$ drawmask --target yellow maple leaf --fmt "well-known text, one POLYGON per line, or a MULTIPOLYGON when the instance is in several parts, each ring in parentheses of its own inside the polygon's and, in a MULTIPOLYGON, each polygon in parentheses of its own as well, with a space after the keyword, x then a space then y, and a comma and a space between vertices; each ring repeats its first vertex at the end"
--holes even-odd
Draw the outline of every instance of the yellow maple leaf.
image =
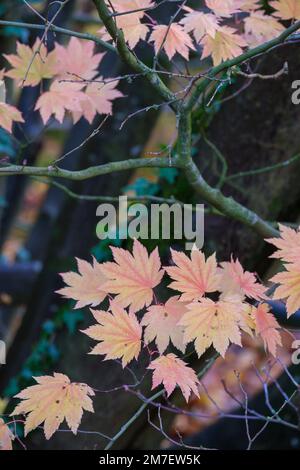
POLYGON ((171 249, 172 257, 175 266, 167 267, 165 268, 170 277, 174 280, 169 286, 169 287, 182 293, 181 298, 182 301, 191 301, 200 299, 206 293, 214 292, 218 290, 220 277, 218 273, 217 263, 215 254, 209 257, 205 261, 205 256, 203 252, 195 248, 191 252, 191 259, 183 253, 171 249))
POLYGON ((230 343, 231 342, 241 346, 241 334, 239 325, 240 323, 241 313, 244 308, 240 301, 222 300, 215 302, 209 298, 204 298, 198 302, 191 303, 188 307, 188 311, 183 317, 179 324, 185 328, 184 341, 189 342, 195 340, 195 348, 199 357, 212 345, 224 357, 230 343))
POLYGON ((215 35, 215 38, 209 35, 205 35, 201 41, 201 45, 203 45, 202 59, 207 57, 212 56, 213 62, 215 66, 226 60, 231 59, 242 54, 243 50, 242 48, 247 46, 246 41, 240 36, 237 33, 233 28, 226 26, 220 26, 215 35))
POLYGON ((286 299, 286 305, 288 317, 295 313, 300 307, 300 264, 291 263, 284 266, 286 270, 277 274, 271 278, 271 282, 280 284, 276 289, 273 295, 273 298, 279 300, 286 299))
POLYGON ((90 354, 105 355, 105 360, 112 359, 118 359, 122 358, 122 364, 124 368, 133 358, 137 358, 141 349, 141 343, 142 329, 134 313, 127 313, 116 301, 112 301, 110 305, 111 312, 91 310, 97 322, 97 324, 91 326, 82 332, 100 343, 94 347, 90 354))
POLYGON ((183 327, 178 325, 179 322, 187 310, 186 303, 180 301, 178 296, 173 296, 163 305, 153 305, 149 307, 141 322, 141 326, 146 326, 145 330, 144 339, 146 343, 151 343, 154 339, 160 354, 164 353, 168 346, 170 341, 172 342, 174 346, 182 352, 184 353, 186 346, 183 339, 184 332, 183 327))
POLYGON ((163 276, 164 272, 161 268, 161 264, 157 248, 148 256, 147 250, 138 240, 134 240, 132 255, 129 251, 119 248, 111 247, 115 262, 107 262, 102 264, 101 270, 109 280, 102 286, 106 291, 112 294, 117 294, 116 299, 124 307, 130 306, 130 310, 135 312, 140 310, 145 306, 149 306, 153 298, 153 288, 159 284, 163 276))
POLYGON ((270 1, 270 6, 276 10, 273 14, 275 15, 274 16, 278 17, 283 20, 287 20, 294 19, 299 20, 300 18, 300 4, 299 0, 278 0, 274 1, 270 1))
POLYGON ((173 392, 176 386, 179 386, 187 402, 188 402, 191 392, 195 392, 195 395, 199 396, 199 391, 198 389, 199 381, 194 370, 187 366, 185 362, 180 359, 173 354, 169 354, 165 356, 161 356, 150 363, 149 369, 153 370, 152 390, 162 383, 166 391, 168 396, 173 392))
POLYGON ((47 376, 35 377, 37 384, 26 388, 14 397, 22 400, 13 411, 12 416, 23 414, 27 415, 25 423, 25 436, 31 431, 39 426, 44 422, 44 429, 46 440, 50 438, 66 418, 67 423, 74 434, 76 434, 83 414, 83 410, 94 412, 92 401, 90 396, 94 396, 94 391, 87 385, 83 383, 71 383, 69 378, 65 375, 60 373, 54 373, 54 376, 47 376))
POLYGON ((4 55, 13 68, 5 73, 5 75, 11 78, 19 80, 19 85, 32 86, 38 85, 42 79, 50 79, 56 74, 56 50, 48 53, 44 44, 41 44, 38 38, 32 48, 25 44, 17 43, 17 54, 4 55))
POLYGON ((77 258, 77 262, 79 274, 72 272, 62 273, 61 275, 64 281, 68 286, 56 291, 60 294, 67 298, 73 299, 77 301, 75 308, 81 308, 88 305, 95 306, 99 305, 106 297, 107 293, 103 288, 103 285, 107 279, 106 279, 101 268, 101 264, 94 259, 92 265, 86 261, 77 258))
POLYGON ((265 240, 276 247, 277 251, 270 256, 273 258, 278 258, 288 263, 300 263, 300 233, 299 229, 295 230, 289 227, 279 224, 280 233, 280 237, 265 240))

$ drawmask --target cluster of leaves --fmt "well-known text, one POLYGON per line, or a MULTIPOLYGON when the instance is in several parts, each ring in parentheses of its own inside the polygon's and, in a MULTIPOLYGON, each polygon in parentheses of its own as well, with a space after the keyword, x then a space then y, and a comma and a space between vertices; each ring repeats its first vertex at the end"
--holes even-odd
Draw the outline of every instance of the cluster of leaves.
MULTIPOLYGON (((280 21, 293 21, 300 18, 299 0, 278 0, 269 2, 273 12, 268 16, 263 9, 259 0, 205 0, 205 6, 195 10, 183 4, 169 25, 159 24, 151 16, 151 10, 157 6, 152 0, 110 0, 107 5, 111 11, 118 27, 123 33, 130 48, 134 49, 142 39, 153 45, 156 56, 164 50, 170 60, 178 53, 188 62, 190 51, 201 49, 201 60, 211 56, 214 65, 242 54, 244 49, 258 45, 275 37, 284 30, 284 26, 280 21)), ((118 79, 103 79, 97 72, 104 54, 94 54, 94 42, 81 40, 73 36, 66 47, 57 43, 52 51, 48 52, 45 44, 38 39, 32 47, 17 42, 17 54, 4 55, 12 68, 0 71, 0 78, 9 77, 15 80, 20 86, 37 86, 44 80, 51 80, 48 90, 41 93, 36 105, 45 125, 53 115, 61 124, 67 111, 76 123, 82 116, 91 123, 97 114, 112 114, 112 101, 123 96, 116 88, 118 84, 118 79)), ((0 92, 0 127, 11 133, 13 122, 23 123, 23 117, 15 107, 6 103, 5 94, 0 92)), ((99 32, 100 36, 109 42, 111 38, 104 26, 99 32)), ((4 81, 1 86, 5 90, 4 81)))
MULTIPOLYGON (((124 33, 125 38, 131 48, 135 47, 141 39, 154 44, 155 54, 164 49, 170 61, 177 52, 186 60, 188 60, 190 50, 195 50, 195 44, 203 47, 201 59, 211 56, 215 65, 225 60, 241 55, 243 48, 252 47, 276 37, 285 28, 278 20, 289 20, 300 19, 300 8, 298 0, 285 0, 271 1, 270 5, 274 10, 273 15, 266 15, 262 8, 259 0, 205 0, 206 9, 196 10, 186 6, 181 7, 185 15, 178 22, 175 18, 169 25, 157 24, 155 20, 150 17, 151 10, 155 5, 152 0, 110 0, 107 5, 117 13, 116 24, 124 33), (143 23, 143 18, 147 19, 147 24, 143 23)), ((109 39, 107 32, 102 30, 103 38, 109 39)))
MULTIPOLYGON (((90 309, 96 323, 82 332, 98 342, 89 354, 103 355, 105 360, 121 359, 124 368, 134 359, 138 359, 143 347, 151 354, 148 369, 153 371, 153 389, 162 383, 168 396, 173 392, 176 386, 180 387, 187 401, 193 391, 197 396, 199 383, 196 372, 183 361, 188 343, 192 343, 199 358, 208 348, 213 347, 223 358, 231 342, 242 347, 242 333, 260 337, 266 349, 276 357, 277 347, 281 345, 280 326, 268 307, 269 294, 266 287, 259 282, 253 273, 245 271, 237 259, 218 263, 214 254, 206 258, 203 252, 194 247, 190 257, 182 252, 171 250, 173 264, 162 268, 157 247, 150 255, 140 241, 134 240, 132 252, 121 248, 111 247, 114 261, 99 263, 94 259, 92 264, 78 258, 78 272, 68 272, 61 275, 67 285, 58 292, 62 295, 76 301, 75 309, 87 306, 97 307, 108 297, 110 307, 100 310, 90 309), (171 295, 165 303, 160 303, 154 291, 160 285, 166 273, 172 279, 169 288, 176 291, 176 295, 171 295), (177 354, 169 352, 170 344, 178 350, 177 354)), ((22 400, 11 415, 26 414, 25 435, 45 421, 45 436, 49 439, 65 418, 72 431, 76 434, 84 410, 93 411, 90 398, 95 392, 85 384, 71 383, 67 376, 60 374, 36 378, 38 384, 27 388, 16 396, 22 400)), ((281 238, 266 240, 279 248, 272 256, 284 260, 286 270, 276 275, 271 281, 279 284, 272 298, 287 300, 287 308, 289 316, 300 308, 300 264, 300 232, 281 225, 281 238)), ((8 432, 2 429, 4 441, 8 432)))
MULTIPOLYGON (((37 86, 45 79, 51 79, 49 90, 41 94, 36 104, 36 110, 38 110, 45 125, 53 115, 61 124, 67 111, 71 114, 75 124, 82 116, 91 123, 97 114, 112 114, 112 100, 123 96, 121 92, 117 90, 118 80, 108 79, 104 80, 98 73, 98 68, 105 54, 94 54, 94 43, 87 41, 81 41, 73 36, 66 47, 56 43, 54 49, 48 53, 44 44, 38 38, 32 48, 22 43, 17 42, 17 54, 3 55, 12 66, 10 70, 1 72, 2 78, 9 77, 15 80, 19 86, 37 86)), ((5 103, 5 93, 0 96, 0 126, 11 133, 13 121, 24 122, 21 113, 15 108, 5 103)), ((5 86, 2 79, 2 87, 5 91, 5 86)))

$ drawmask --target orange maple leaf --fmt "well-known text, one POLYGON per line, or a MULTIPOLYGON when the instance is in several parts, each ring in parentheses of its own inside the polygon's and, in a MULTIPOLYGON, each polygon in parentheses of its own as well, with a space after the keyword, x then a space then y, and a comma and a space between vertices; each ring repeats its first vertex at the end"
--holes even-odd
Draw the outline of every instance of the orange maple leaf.
POLYGON ((56 74, 56 61, 57 59, 55 50, 49 53, 47 51, 45 45, 40 43, 40 39, 37 39, 32 48, 27 45, 17 42, 17 54, 5 55, 4 56, 13 68, 5 73, 5 75, 19 81, 19 85, 32 86, 38 85, 42 79, 50 79, 56 74))
POLYGON ((141 326, 146 326, 145 330, 144 339, 146 343, 149 343, 155 339, 158 350, 160 354, 163 354, 171 341, 176 348, 183 352, 185 351, 186 345, 183 339, 184 332, 183 327, 178 325, 178 323, 186 312, 186 303, 179 301, 179 296, 173 296, 163 305, 153 305, 149 307, 141 322, 141 326))
POLYGON ((187 402, 188 402, 191 392, 194 392, 195 396, 199 396, 199 391, 198 389, 199 381, 194 370, 187 366, 185 362, 184 362, 173 354, 170 354, 160 357, 151 362, 148 368, 154 371, 152 381, 152 390, 162 383, 166 391, 168 397, 173 392, 176 386, 179 386, 187 402))
POLYGON ((111 248, 115 262, 107 262, 102 264, 102 270, 105 276, 109 279, 104 285, 104 289, 111 294, 117 294, 116 299, 125 307, 130 306, 130 310, 135 312, 141 310, 142 308, 151 304, 153 297, 153 288, 159 284, 165 271, 161 269, 161 264, 157 247, 148 257, 147 249, 137 240, 134 240, 132 254, 125 249, 112 247, 111 248))
POLYGON ((255 316, 256 326, 256 334, 261 336, 264 342, 265 349, 270 351, 273 356, 276 357, 277 350, 277 346, 282 346, 281 336, 278 330, 280 326, 274 316, 270 311, 269 305, 262 303, 257 307, 253 307, 255 316))
POLYGON ((77 259, 78 270, 79 274, 72 272, 62 273, 61 275, 64 281, 68 286, 57 291, 57 292, 67 298, 73 299, 77 301, 75 309, 84 307, 88 305, 95 306, 99 305, 104 300, 108 293, 103 289, 103 285, 107 280, 102 271, 101 264, 94 259, 92 265, 86 261, 78 258, 77 259))
POLYGON ((193 249, 191 252, 191 259, 183 253, 171 249, 172 258, 176 266, 167 267, 165 268, 170 277, 174 280, 169 286, 169 287, 182 293, 181 298, 182 301, 191 301, 199 299, 206 293, 216 292, 219 288, 219 278, 216 257, 214 254, 205 260, 205 256, 199 249, 193 249))
POLYGON ((71 383, 69 378, 65 374, 54 373, 54 376, 43 376, 34 378, 37 384, 26 388, 14 397, 23 400, 16 407, 11 415, 12 416, 23 414, 27 414, 25 425, 25 436, 31 431, 39 426, 44 422, 44 430, 46 439, 49 439, 59 427, 62 422, 66 419, 67 423, 74 434, 76 434, 83 414, 83 410, 94 412, 92 401, 90 396, 94 396, 94 391, 87 385, 83 383, 71 383))
POLYGON ((277 274, 271 278, 271 282, 280 284, 276 289, 273 295, 273 298, 279 300, 286 299, 286 305, 288 316, 289 317, 297 311, 300 307, 300 265, 292 263, 284 266, 286 270, 277 274))
POLYGON ((176 52, 183 56, 187 61, 189 58, 189 49, 195 50, 194 46, 190 37, 185 31, 182 25, 175 23, 170 24, 172 25, 158 25, 154 26, 152 33, 149 39, 150 42, 154 42, 154 47, 156 55, 163 49, 164 49, 170 61, 176 53, 176 52))
POLYGON ((199 357, 212 345, 224 357, 230 343, 231 342, 241 346, 241 335, 239 325, 241 316, 241 312, 244 308, 242 303, 238 301, 222 300, 215 302, 208 298, 204 298, 198 302, 194 302, 187 306, 189 311, 183 317, 179 324, 185 328, 184 341, 189 342, 195 340, 195 348, 199 357))
POLYGON ((95 340, 100 341, 89 354, 105 355, 105 360, 122 358, 122 366, 125 367, 133 358, 137 359, 141 349, 141 343, 142 329, 134 313, 127 313, 116 301, 112 301, 110 305, 111 312, 91 310, 97 323, 82 331, 84 333, 95 340))
POLYGON ((221 286, 220 288, 224 294, 229 295, 240 295, 241 297, 246 296, 258 300, 266 297, 265 294, 266 288, 258 282, 254 274, 250 272, 244 270, 240 263, 238 259, 234 261, 232 258, 231 262, 225 262, 221 263, 222 270, 221 271, 221 286))
POLYGON ((12 441, 13 441, 15 437, 9 428, 4 421, 0 417, 0 450, 5 450, 7 451, 12 450, 12 441))
POLYGON ((83 80, 91 80, 98 74, 97 69, 101 61, 105 54, 102 53, 94 54, 95 44, 91 41, 84 41, 74 37, 73 36, 66 47, 65 47, 57 43, 55 44, 56 58, 56 73, 62 78, 78 81, 83 80))
POLYGON ((81 85, 76 83, 66 83, 55 80, 51 85, 49 90, 41 95, 38 100, 35 109, 39 110, 44 123, 45 125, 53 114, 57 120, 62 124, 66 111, 75 112, 82 112, 81 104, 86 98, 84 93, 80 91, 81 85))
POLYGON ((203 46, 202 59, 207 57, 212 56, 213 62, 215 66, 226 60, 231 59, 242 54, 243 51, 242 48, 247 46, 247 42, 240 36, 237 33, 233 28, 226 26, 220 26, 214 37, 209 35, 205 35, 201 41, 201 43, 203 46))
MULTIPOLYGON (((116 89, 117 84, 118 86, 118 81, 111 81, 111 82, 107 79, 108 83, 101 84, 97 82, 89 84, 85 91, 85 98, 80 101, 80 105, 81 111, 74 110, 72 113, 75 124, 82 116, 86 118, 91 125, 97 113, 100 114, 112 114, 112 102, 117 98, 123 97, 122 93, 116 89)), ((102 78, 100 77, 96 80, 100 81, 102 78)))
POLYGON ((300 263, 300 234, 299 230, 295 230, 289 227, 279 224, 280 233, 280 237, 265 240, 275 246, 278 250, 270 256, 273 258, 278 258, 283 260, 288 263, 300 263))
POLYGON ((274 16, 278 17, 283 20, 287 20, 294 19, 299 20, 300 18, 300 4, 299 0, 279 0, 277 1, 272 1, 270 2, 270 6, 276 10, 273 14, 274 16))

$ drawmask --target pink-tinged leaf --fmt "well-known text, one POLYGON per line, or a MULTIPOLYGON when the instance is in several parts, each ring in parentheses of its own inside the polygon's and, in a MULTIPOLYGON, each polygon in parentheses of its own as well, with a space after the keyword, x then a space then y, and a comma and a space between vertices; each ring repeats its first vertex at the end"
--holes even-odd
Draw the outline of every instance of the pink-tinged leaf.
POLYGON ((12 450, 12 441, 13 441, 15 437, 9 428, 1 418, 0 419, 0 450, 4 450, 8 451, 12 450))
POLYGON ((199 392, 198 388, 199 382, 194 370, 187 366, 185 362, 184 362, 173 354, 169 354, 165 356, 162 356, 151 362, 148 368, 153 370, 152 390, 162 383, 169 397, 177 385, 180 388, 187 403, 192 392, 197 396, 199 396, 199 392))
POLYGON ((49 53, 48 53, 44 44, 41 44, 38 38, 32 48, 27 45, 17 42, 17 54, 3 55, 13 68, 5 73, 5 76, 18 80, 19 85, 30 86, 35 86, 39 84, 42 79, 48 79, 53 78, 56 72, 56 61, 57 59, 55 50, 49 53))
POLYGON ((141 349, 141 343, 142 329, 134 313, 127 313, 116 301, 112 301, 110 307, 112 313, 103 311, 91 310, 98 324, 95 324, 82 332, 100 343, 94 347, 90 354, 101 355, 105 355, 105 360, 114 359, 122 359, 123 368, 134 359, 137 359, 141 349))
POLYGON ((205 35, 201 41, 201 45, 203 45, 202 59, 207 57, 212 56, 213 61, 214 65, 218 65, 223 61, 236 57, 242 54, 243 48, 247 46, 247 42, 240 36, 237 33, 233 28, 226 26, 220 26, 214 37, 209 35, 205 35))
POLYGON ((289 227, 279 224, 280 232, 280 237, 276 238, 269 239, 265 240, 275 246, 278 250, 270 256, 273 258, 281 259, 287 263, 291 263, 300 264, 300 234, 299 230, 295 230, 289 227))
POLYGON ((82 112, 81 104, 86 98, 85 94, 80 90, 81 86, 80 84, 70 83, 65 83, 57 80, 52 83, 49 91, 42 94, 38 100, 35 109, 39 110, 44 123, 45 125, 53 114, 60 123, 62 123, 65 116, 66 111, 75 112, 82 112))
POLYGON ((183 327, 178 325, 179 322, 187 311, 186 303, 179 301, 179 296, 173 296, 163 305, 153 305, 149 307, 141 322, 141 326, 146 326, 145 330, 144 339, 147 344, 155 340, 159 353, 163 354, 171 341, 176 348, 183 352, 185 351, 186 347, 183 338, 184 332, 183 327))
MULTIPOLYGON (((114 11, 122 15, 115 16, 115 19, 117 26, 124 34, 125 39, 131 49, 133 49, 137 45, 140 40, 145 39, 149 30, 148 26, 140 21, 145 15, 147 9, 149 9, 154 3, 150 0, 111 0, 109 7, 112 6, 114 11)), ((100 30, 99 32, 102 36, 104 40, 111 40, 110 36, 107 31, 100 30)))
POLYGON ((154 42, 155 53, 157 54, 164 49, 170 61, 177 52, 187 60, 189 59, 189 49, 194 50, 195 49, 192 41, 188 33, 186 33, 181 25, 173 22, 171 26, 165 25, 158 25, 154 26, 152 33, 149 40, 150 42, 154 42))
POLYGON ((94 396, 94 391, 87 385, 83 383, 71 383, 69 378, 65 374, 54 373, 54 376, 43 376, 34 378, 37 384, 26 388, 14 397, 22 400, 13 411, 12 416, 23 414, 27 414, 25 425, 25 436, 31 431, 39 426, 44 422, 44 430, 46 439, 50 439, 65 419, 72 432, 76 435, 84 410, 94 413, 92 401, 90 396, 94 396))
POLYGON ((199 43, 203 37, 203 36, 207 34, 213 37, 215 37, 216 32, 219 27, 219 20, 215 15, 211 14, 206 14, 200 11, 192 11, 185 16, 180 22, 183 26, 185 31, 188 33, 193 32, 194 37, 197 43, 199 43))
POLYGON ((184 253, 171 250, 173 262, 177 265, 165 268, 170 277, 174 280, 169 286, 169 287, 182 293, 181 298, 182 301, 190 301, 197 300, 203 297, 205 293, 210 293, 218 290, 220 277, 218 271, 216 258, 214 254, 205 261, 205 256, 199 249, 193 249, 191 252, 191 259, 186 255, 184 253))
POLYGON ((244 21, 245 27, 245 36, 251 47, 255 46, 270 40, 278 36, 285 29, 283 25, 277 20, 273 16, 263 14, 263 13, 259 11, 257 12, 252 12, 250 16, 246 17, 244 21))
POLYGON ((88 305, 95 306, 99 305, 104 300, 107 295, 106 291, 102 288, 107 279, 102 272, 101 265, 94 258, 92 266, 86 261, 79 259, 77 259, 78 270, 79 274, 72 272, 62 273, 61 276, 68 287, 64 287, 56 292, 67 298, 72 299, 77 301, 75 308, 81 308, 88 305))
POLYGON ((240 295, 241 297, 246 296, 253 299, 259 300, 263 298, 266 298, 265 294, 266 288, 261 284, 257 280, 254 274, 250 272, 244 270, 238 259, 234 261, 232 258, 231 262, 225 262, 221 263, 222 270, 221 271, 221 286, 220 288, 223 293, 227 295, 240 295))
POLYGON ((78 38, 72 37, 66 47, 56 43, 55 49, 57 58, 56 67, 56 73, 67 80, 79 81, 82 80, 91 80, 96 76, 98 67, 102 59, 105 54, 100 53, 94 54, 95 45, 92 41, 80 40, 78 38))
POLYGON ((159 284, 165 271, 161 269, 161 263, 157 247, 149 256, 146 249, 138 240, 134 240, 132 255, 129 251, 119 248, 111 247, 115 262, 102 263, 102 269, 105 276, 109 279, 104 285, 104 289, 111 294, 117 294, 116 300, 125 307, 130 306, 130 310, 136 312, 151 304, 153 297, 153 288, 159 284))
POLYGON ((239 11, 236 4, 236 0, 205 0, 207 7, 211 9, 218 16, 225 17, 229 17, 238 12, 239 11))
MULTIPOLYGON (((85 98, 80 101, 80 105, 81 111, 72 111, 74 122, 76 122, 83 116, 91 125, 97 113, 100 114, 112 115, 112 102, 117 98, 123 97, 122 93, 116 89, 117 84, 118 86, 118 81, 113 81, 109 82, 110 78, 106 80, 110 83, 103 84, 99 83, 92 83, 88 85, 85 91, 85 98)), ((100 81, 101 77, 96 80, 100 81)))
POLYGON ((289 20, 294 19, 299 20, 300 18, 300 4, 299 0, 279 0, 277 1, 272 1, 270 2, 270 6, 276 10, 273 14, 275 16, 281 19, 282 20, 289 20))
POLYGON ((241 301, 220 300, 219 302, 215 302, 208 298, 204 298, 198 302, 191 303, 188 307, 189 311, 183 317, 180 323, 185 329, 184 339, 187 343, 191 341, 195 340, 195 348, 199 357, 212 345, 224 357, 230 343, 231 342, 241 346, 240 320, 244 307, 241 301))
POLYGON ((20 111, 16 108, 5 103, 0 103, 0 127, 1 127, 10 133, 12 133, 12 128, 13 122, 19 122, 23 123, 25 121, 24 120, 20 111))
POLYGON ((267 349, 275 358, 277 355, 277 346, 282 346, 281 336, 279 332, 280 326, 272 313, 270 313, 270 307, 266 304, 262 303, 256 308, 254 307, 255 311, 256 325, 256 334, 261 336, 263 340, 266 351, 267 349))
POLYGON ((276 284, 281 284, 276 289, 273 295, 273 299, 281 300, 286 299, 286 305, 288 317, 295 313, 300 307, 300 264, 287 264, 285 266, 286 270, 275 275, 270 281, 276 284))

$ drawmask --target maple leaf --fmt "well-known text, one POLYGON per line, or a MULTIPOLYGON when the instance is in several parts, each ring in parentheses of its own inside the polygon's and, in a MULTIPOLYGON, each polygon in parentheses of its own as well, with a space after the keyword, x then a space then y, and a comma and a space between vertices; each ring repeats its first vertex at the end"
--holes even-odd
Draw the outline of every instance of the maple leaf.
POLYGON ((205 0, 207 7, 214 11, 215 14, 222 17, 229 17, 238 12, 239 11, 237 7, 236 6, 236 0, 205 0))
POLYGON ((84 93, 80 91, 81 85, 76 83, 66 83, 55 80, 51 85, 49 90, 41 95, 38 100, 35 109, 39 110, 44 123, 45 125, 53 114, 61 124, 63 121, 66 111, 75 112, 82 112, 81 104, 86 98, 84 93))
POLYGON ((216 16, 212 14, 206 14, 202 12, 198 11, 192 11, 183 18, 180 23, 184 26, 184 30, 188 33, 193 32, 196 42, 200 42, 204 35, 207 34, 215 38, 215 34, 219 27, 218 20, 216 16))
POLYGON ((12 450, 12 442, 15 438, 13 434, 10 430, 9 428, 4 421, 0 417, 0 450, 5 450, 7 451, 12 450))
POLYGON ((201 43, 203 46, 202 59, 210 56, 211 55, 215 66, 226 60, 231 59, 242 54, 243 50, 241 49, 247 45, 246 41, 240 36, 236 34, 236 30, 227 26, 220 26, 214 37, 209 35, 205 35, 201 41, 201 43))
POLYGON ((285 265, 286 270, 277 274, 271 278, 271 282, 280 284, 276 289, 273 295, 273 298, 278 300, 287 299, 286 305, 287 309, 288 317, 295 313, 300 307, 300 265, 292 263, 285 265))
POLYGON ((180 359, 173 354, 169 354, 160 357, 151 362, 148 368, 154 371, 152 381, 152 390, 162 383, 166 391, 168 397, 173 392, 176 386, 179 386, 187 402, 192 391, 196 396, 199 396, 198 385, 199 385, 199 381, 194 370, 187 366, 185 362, 180 359))
POLYGON ((177 52, 187 60, 189 59, 189 49, 195 50, 191 38, 181 25, 176 23, 172 23, 171 25, 158 25, 154 26, 152 33, 149 39, 150 42, 154 42, 155 53, 158 54, 162 48, 164 49, 170 61, 177 52))
POLYGON ((21 113, 18 109, 13 106, 9 105, 5 103, 0 103, 0 127, 1 127, 10 133, 12 133, 12 126, 13 122, 19 122, 23 123, 25 121, 24 120, 21 113))
MULTIPOLYGON (((124 14, 115 17, 117 27, 123 31, 125 39, 129 46, 133 49, 141 39, 145 39, 149 30, 148 26, 142 23, 141 20, 145 14, 145 10, 153 6, 152 0, 111 0, 109 7, 112 6, 115 12, 124 14), (133 13, 126 13, 131 11, 133 13)), ((106 31, 103 35, 101 29, 100 32, 105 40, 111 39, 109 34, 106 31)))
POLYGON ((104 289, 111 294, 117 294, 116 299, 125 307, 130 306, 131 311, 138 311, 145 307, 149 306, 153 298, 153 288, 159 284, 165 271, 161 269, 161 264, 157 247, 148 257, 147 249, 137 240, 134 240, 132 254, 125 249, 112 247, 111 248, 115 262, 107 262, 102 264, 102 270, 105 276, 109 279, 104 285, 104 289))
POLYGON ((270 2, 270 6, 276 10, 273 14, 274 16, 278 17, 283 20, 287 20, 294 19, 299 20, 300 18, 300 4, 299 0, 279 0, 277 1, 272 1, 270 2))
POLYGON ((123 369, 133 358, 137 359, 141 349, 141 343, 142 329, 137 319, 135 314, 131 312, 127 313, 116 301, 112 301, 110 306, 111 313, 104 311, 91 310, 97 323, 82 331, 84 333, 95 340, 100 341, 89 354, 101 355, 105 355, 105 360, 114 359, 122 359, 122 363, 123 369))
POLYGON ((145 342, 149 343, 155 339, 156 344, 159 352, 161 355, 167 348, 171 340, 174 346, 182 352, 185 352, 186 345, 183 340, 184 329, 178 325, 178 323, 186 312, 186 303, 179 301, 179 296, 173 296, 163 305, 151 305, 142 320, 141 325, 146 327, 144 337, 145 342))
POLYGON ((107 280, 102 271, 100 262, 99 264, 93 257, 93 265, 89 264, 87 261, 77 258, 78 270, 79 274, 72 272, 62 273, 61 275, 64 281, 68 286, 61 289, 56 292, 62 295, 66 298, 69 298, 77 301, 77 302, 74 308, 76 309, 84 307, 88 305, 95 306, 99 305, 105 298, 107 294, 103 289, 103 285, 107 280))
MULTIPOLYGON (((98 83, 92 83, 88 85, 85 91, 85 98, 82 100, 80 100, 80 111, 73 111, 72 114, 75 123, 83 116, 91 124, 97 113, 100 114, 105 114, 112 115, 112 103, 115 99, 125 96, 115 88, 118 84, 118 80, 114 82, 107 79, 108 83, 104 84, 98 83)), ((96 80, 100 81, 102 78, 100 77, 96 80)))
POLYGON ((189 342, 195 340, 195 348, 199 357, 212 345, 224 357, 230 343, 231 342, 241 346, 241 335, 239 327, 239 323, 243 306, 239 301, 222 300, 215 302, 208 298, 204 298, 198 302, 191 303, 188 307, 189 311, 183 317, 179 324, 185 327, 184 341, 189 342))
POLYGON ((32 48, 27 45, 17 42, 17 54, 3 55, 13 68, 5 73, 6 76, 18 80, 19 85, 32 86, 38 85, 42 79, 50 79, 56 74, 56 63, 57 59, 55 50, 49 53, 47 51, 45 45, 40 43, 40 39, 37 39, 32 48))
POLYGON ((280 233, 280 237, 276 238, 266 239, 267 242, 273 244, 278 250, 270 256, 273 258, 281 259, 289 263, 300 263, 300 234, 299 230, 295 230, 289 227, 279 224, 280 233))
POLYGON ((221 271, 221 289, 223 293, 230 294, 236 294, 242 296, 240 297, 246 296, 258 300, 265 297, 265 292, 266 290, 264 286, 257 282, 257 280, 254 274, 250 272, 244 270, 238 259, 234 261, 232 258, 231 262, 225 262, 221 263, 222 270, 221 271))
POLYGON ((245 12, 250 12, 254 10, 256 10, 260 8, 260 5, 257 3, 261 0, 234 0, 234 4, 235 4, 237 10, 245 12))
POLYGON ((66 419, 68 425, 74 434, 76 434, 83 414, 83 410, 94 412, 92 401, 90 396, 94 396, 94 391, 87 385, 83 383, 71 383, 69 378, 65 375, 60 373, 54 373, 54 376, 47 376, 33 377, 38 384, 26 388, 14 397, 22 400, 16 407, 11 415, 12 416, 23 414, 27 415, 25 423, 25 436, 31 431, 39 426, 44 422, 44 430, 46 439, 50 439, 62 422, 66 419))
POLYGON ((182 301, 191 301, 199 299, 206 293, 209 293, 217 291, 219 287, 219 278, 215 253, 205 260, 205 256, 199 249, 193 249, 191 252, 191 259, 183 253, 171 249, 172 259, 176 266, 167 267, 165 268, 170 277, 174 280, 168 287, 169 287, 182 293, 181 298, 182 301))
POLYGON ((252 12, 249 16, 245 18, 244 22, 245 26, 245 36, 250 45, 254 46, 270 40, 276 37, 284 30, 284 26, 271 16, 258 11, 259 12, 252 12))
POLYGON ((276 358, 277 346, 282 346, 281 336, 278 330, 280 326, 274 316, 270 311, 270 309, 268 305, 262 302, 258 307, 254 307, 255 314, 256 328, 256 334, 261 336, 264 342, 265 349, 269 350, 272 355, 276 358))
POLYGON ((84 41, 74 37, 73 36, 66 47, 56 43, 55 49, 57 58, 56 63, 56 73, 62 77, 71 80, 92 80, 97 74, 97 69, 104 55, 103 53, 94 54, 95 44, 91 41, 84 41))

